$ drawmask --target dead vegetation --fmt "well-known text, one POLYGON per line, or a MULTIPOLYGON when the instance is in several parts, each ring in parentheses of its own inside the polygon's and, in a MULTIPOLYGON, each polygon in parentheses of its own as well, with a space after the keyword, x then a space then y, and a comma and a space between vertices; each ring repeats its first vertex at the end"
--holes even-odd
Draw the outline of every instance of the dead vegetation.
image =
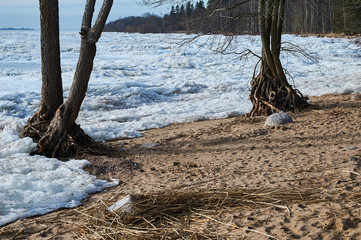
POLYGON ((251 209, 268 207, 282 209, 289 212, 288 206, 297 203, 309 204, 309 203, 321 201, 319 190, 310 189, 304 190, 290 189, 256 189, 240 188, 229 190, 217 190, 165 192, 160 192, 137 196, 138 200, 131 204, 132 213, 123 213, 121 209, 114 212, 107 211, 108 206, 104 203, 96 208, 92 207, 78 212, 82 215, 87 218, 87 222, 82 231, 81 239, 219 239, 217 238, 227 239, 215 226, 210 227, 211 223, 221 227, 232 228, 247 232, 252 232, 258 234, 263 237, 268 237, 272 239, 279 239, 274 236, 250 228, 239 226, 235 223, 223 222, 220 218, 223 214, 232 211, 237 212, 244 209, 251 209))

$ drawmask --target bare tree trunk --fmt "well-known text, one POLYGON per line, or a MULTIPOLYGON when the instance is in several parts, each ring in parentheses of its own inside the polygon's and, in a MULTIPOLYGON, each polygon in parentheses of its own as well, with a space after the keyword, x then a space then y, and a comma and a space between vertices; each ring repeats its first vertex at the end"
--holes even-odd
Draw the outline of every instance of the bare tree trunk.
POLYGON ((42 81, 42 88, 41 92, 42 98, 38 109, 32 117, 28 120, 28 124, 24 128, 21 135, 24 137, 31 137, 37 141, 40 139, 45 132, 58 107, 63 103, 63 94, 61 73, 60 60, 59 28, 58 4, 58 0, 39 0, 40 10, 41 36, 41 59, 42 81))
POLYGON ((113 0, 104 0, 103 4, 96 21, 92 27, 91 24, 96 0, 87 0, 83 17, 81 32, 81 44, 80 53, 71 89, 69 95, 64 103, 58 108, 54 117, 49 125, 47 131, 38 142, 38 153, 48 156, 65 156, 74 154, 78 143, 80 148, 83 141, 88 143, 92 141, 75 122, 78 116, 79 111, 87 90, 88 84, 93 67, 93 63, 96 52, 96 43, 100 37, 111 8, 113 0))
POLYGON ((251 90, 250 97, 253 107, 250 113, 251 116, 255 115, 270 114, 279 111, 297 111, 308 105, 306 100, 298 90, 294 90, 287 80, 280 60, 282 30, 285 7, 285 0, 259 0, 258 3, 259 24, 262 43, 262 52, 261 65, 259 74, 252 79, 251 84, 251 90))
POLYGON ((345 1, 346 0, 343 0, 342 5, 343 3, 342 7, 343 15, 343 31, 345 32, 347 30, 346 17, 345 1))

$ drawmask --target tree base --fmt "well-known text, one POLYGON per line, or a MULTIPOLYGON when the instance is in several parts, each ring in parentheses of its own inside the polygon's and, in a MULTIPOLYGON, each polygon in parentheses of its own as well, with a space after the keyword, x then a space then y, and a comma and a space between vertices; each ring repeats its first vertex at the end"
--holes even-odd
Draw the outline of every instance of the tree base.
POLYGON ((28 137, 32 138, 34 142, 38 142, 47 130, 50 123, 50 121, 48 120, 44 120, 40 118, 38 112, 36 112, 29 120, 28 118, 27 124, 23 129, 20 135, 23 139, 23 137, 28 137))
POLYGON ((79 125, 73 123, 73 126, 67 131, 62 130, 62 128, 52 128, 50 124, 49 128, 42 138, 39 140, 37 154, 41 154, 50 157, 70 157, 77 156, 84 153, 93 153, 95 150, 95 143, 93 139, 89 136, 81 129, 79 125))
POLYGON ((61 157, 65 158, 78 156, 85 153, 98 155, 101 154, 97 149, 98 149, 97 145, 94 140, 81 129, 80 126, 74 123, 67 131, 60 121, 45 121, 40 119, 36 113, 33 117, 28 120, 28 124, 24 128, 21 134, 21 137, 30 137, 37 143, 37 150, 30 154, 35 154, 44 155, 48 157, 61 157))
POLYGON ((304 109, 309 106, 308 99, 301 94, 297 89, 293 89, 287 82, 288 81, 282 82, 281 80, 277 79, 265 74, 260 73, 260 74, 252 79, 251 84, 251 88, 250 99, 253 106, 251 111, 249 114, 250 116, 263 115, 269 115, 274 113, 283 111, 284 112, 290 111, 293 112, 298 112, 304 109))

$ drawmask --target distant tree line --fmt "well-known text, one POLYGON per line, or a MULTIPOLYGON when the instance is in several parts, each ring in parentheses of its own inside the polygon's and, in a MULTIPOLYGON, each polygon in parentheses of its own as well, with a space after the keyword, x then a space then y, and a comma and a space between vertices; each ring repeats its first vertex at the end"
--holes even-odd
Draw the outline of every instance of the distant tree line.
POLYGON ((133 33, 137 32, 142 33, 165 33, 165 23, 164 19, 158 16, 149 14, 146 14, 141 17, 135 17, 133 16, 120 19, 109 23, 105 26, 104 31, 115 32, 126 32, 133 33))
POLYGON ((159 33, 182 32, 197 32, 202 30, 197 23, 197 19, 201 19, 204 15, 206 8, 203 0, 200 0, 194 4, 189 1, 185 4, 178 5, 172 6, 170 12, 162 17, 147 13, 140 17, 135 17, 133 16, 120 19, 109 23, 105 26, 104 31, 117 32, 127 32, 134 33, 132 32, 147 33, 159 33))
MULTIPOLYGON (((129 17, 120 19, 110 23, 105 26, 106 31, 153 33, 185 32, 190 33, 210 33, 233 34, 258 34, 258 24, 257 11, 258 7, 257 0, 208 0, 207 5, 201 0, 194 3, 189 1, 184 4, 180 4, 171 6, 170 12, 161 17, 149 14, 139 17, 129 17)), ((361 0, 294 0, 285 2, 284 32, 289 33, 331 33, 335 32, 339 33, 352 34, 361 33, 361 0)))
POLYGON ((285 22, 285 32, 293 32, 298 30, 303 33, 330 33, 335 32, 339 33, 352 34, 361 33, 361 0, 309 0, 307 1, 297 0, 286 1, 285 22))

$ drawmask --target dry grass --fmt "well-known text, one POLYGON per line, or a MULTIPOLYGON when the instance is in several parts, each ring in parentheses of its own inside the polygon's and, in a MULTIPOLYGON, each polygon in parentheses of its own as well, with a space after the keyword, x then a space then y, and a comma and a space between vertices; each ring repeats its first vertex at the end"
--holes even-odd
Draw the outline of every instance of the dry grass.
MULTIPOLYGON (((289 206, 300 203, 304 205, 323 202, 340 202, 344 199, 357 202, 361 202, 361 193, 345 191, 340 189, 336 191, 321 187, 292 189, 288 188, 259 188, 211 189, 197 188, 203 182, 193 185, 180 185, 176 189, 136 196, 137 200, 131 206, 131 214, 124 213, 120 210, 111 213, 106 209, 115 202, 102 202, 96 208, 92 206, 77 212, 85 218, 87 223, 82 228, 79 239, 187 239, 242 239, 240 235, 231 236, 230 231, 220 231, 224 229, 238 230, 238 233, 252 233, 258 235, 260 239, 278 239, 277 237, 265 232, 255 230, 250 226, 241 225, 232 219, 226 219, 222 216, 231 215, 253 209, 276 209, 291 214, 289 206)), ((324 173, 328 170, 334 173, 334 176, 328 178, 329 181, 338 179, 343 180, 334 165, 321 164, 314 166, 310 169, 305 169, 301 172, 315 172, 324 173)), ((325 173, 315 176, 309 176, 304 178, 284 179, 289 182, 314 179, 316 183, 322 181, 326 177, 325 173)), ((358 162, 361 158, 361 152, 352 155, 350 159, 358 162)), ((282 169, 282 172, 300 172, 300 169, 282 169)), ((359 172, 349 171, 348 173, 359 176, 359 172)))
POLYGON ((252 208, 268 207, 277 208, 289 211, 287 206, 298 202, 307 203, 320 201, 320 193, 314 190, 304 190, 301 192, 295 189, 291 191, 283 189, 252 189, 241 188, 231 190, 217 191, 217 190, 178 192, 164 192, 145 195, 141 196, 137 196, 138 200, 132 204, 132 214, 123 214, 120 209, 116 212, 110 212, 106 210, 108 206, 104 203, 96 209, 85 209, 79 213, 86 217, 88 222, 84 227, 81 234, 80 239, 228 239, 215 229, 209 228, 209 223, 228 228, 238 229, 245 232, 252 232, 271 239, 277 239, 276 237, 246 227, 238 226, 232 222, 223 222, 220 217, 223 213, 252 208))

